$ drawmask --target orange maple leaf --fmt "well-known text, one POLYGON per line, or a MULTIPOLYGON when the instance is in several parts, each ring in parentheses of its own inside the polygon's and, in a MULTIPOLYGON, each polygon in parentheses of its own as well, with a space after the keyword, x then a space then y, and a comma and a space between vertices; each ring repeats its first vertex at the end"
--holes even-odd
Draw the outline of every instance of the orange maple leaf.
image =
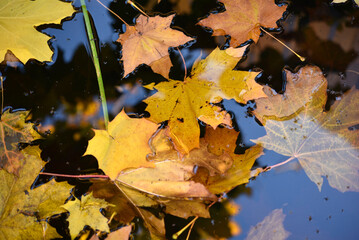
POLYGON ((267 28, 277 28, 276 21, 281 18, 287 6, 277 6, 274 2, 274 0, 258 0, 254 1, 242 0, 220 0, 225 5, 226 11, 218 14, 211 14, 209 17, 202 20, 198 23, 199 25, 209 27, 213 29, 213 36, 230 35, 231 37, 230 47, 236 47, 245 42, 251 39, 255 42, 258 41, 260 34, 260 26, 267 28))
POLYGON ((167 17, 156 16, 147 18, 146 16, 141 15, 137 18, 135 26, 129 26, 125 33, 120 35, 117 41, 122 44, 122 51, 124 66, 124 77, 141 64, 151 65, 156 61, 169 55, 168 50, 169 47, 174 47, 182 45, 189 41, 194 40, 194 39, 177 30, 170 28, 170 26, 174 16, 174 14, 167 17))

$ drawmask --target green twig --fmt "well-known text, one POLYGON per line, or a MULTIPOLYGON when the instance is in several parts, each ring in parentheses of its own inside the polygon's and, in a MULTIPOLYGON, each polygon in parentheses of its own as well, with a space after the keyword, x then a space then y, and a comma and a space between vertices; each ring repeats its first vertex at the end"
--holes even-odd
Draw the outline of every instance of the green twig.
POLYGON ((100 94, 103 111, 106 130, 108 129, 109 116, 108 115, 107 105, 104 88, 102 77, 99 60, 97 53, 96 46, 91 26, 90 20, 86 6, 85 1, 86 0, 81 0, 81 5, 86 27, 86 29, 89 39, 92 55, 94 64, 96 71, 100 94))

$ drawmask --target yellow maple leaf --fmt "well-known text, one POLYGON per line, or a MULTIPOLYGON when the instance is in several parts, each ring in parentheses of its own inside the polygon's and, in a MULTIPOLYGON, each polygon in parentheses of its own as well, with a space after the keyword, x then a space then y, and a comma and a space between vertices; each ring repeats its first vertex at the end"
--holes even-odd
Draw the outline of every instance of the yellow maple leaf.
POLYGON ((245 103, 249 100, 266 96, 262 90, 261 86, 255 82, 255 77, 260 73, 232 70, 236 65, 242 56, 245 48, 221 50, 217 48, 205 60, 197 61, 194 65, 191 75, 183 81, 171 80, 167 82, 161 82, 153 87, 159 91, 144 101, 148 104, 146 109, 151 115, 149 119, 154 122, 159 123, 168 120, 168 134, 174 143, 178 151, 184 154, 188 153, 191 149, 199 147, 199 130, 198 119, 215 128, 220 124, 231 125, 230 115, 214 104, 218 103, 224 99, 234 99, 239 102, 245 103))
POLYGON ((128 168, 149 167, 154 167, 154 164, 146 160, 146 155, 152 152, 147 142, 159 126, 143 118, 139 119, 129 118, 123 109, 122 112, 118 114, 114 120, 109 123, 108 127, 108 131, 104 130, 95 130, 95 136, 90 141, 87 149, 84 155, 91 155, 95 156, 99 163, 99 167, 112 179, 116 179, 117 175, 123 170, 128 168))
POLYGON ((189 41, 194 40, 193 38, 189 37, 177 30, 170 28, 170 26, 174 16, 174 14, 167 17, 156 16, 147 18, 146 16, 141 15, 137 18, 135 26, 128 26, 126 32, 120 35, 117 41, 122 44, 122 51, 124 66, 124 77, 141 64, 145 64, 149 65, 157 60, 162 59, 168 62, 170 58, 164 58, 169 55, 168 50, 169 47, 174 47, 182 45, 189 41))
POLYGON ((2 0, 0 3, 0 27, 1 31, 0 46, 0 62, 4 61, 5 54, 9 49, 21 62, 26 63, 30 58, 34 58, 40 61, 51 61, 52 54, 53 54, 47 43, 50 37, 37 31, 35 27, 44 24, 48 24, 52 23, 56 24, 60 24, 62 19, 73 14, 74 10, 71 4, 55 0, 38 0, 34 1, 24 0, 2 0))

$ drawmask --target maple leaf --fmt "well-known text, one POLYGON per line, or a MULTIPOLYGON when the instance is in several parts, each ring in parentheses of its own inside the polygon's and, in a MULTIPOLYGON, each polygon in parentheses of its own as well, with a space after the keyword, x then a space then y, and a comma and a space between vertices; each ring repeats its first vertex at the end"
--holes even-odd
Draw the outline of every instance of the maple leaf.
POLYGON ((129 118, 123 109, 108 126, 108 131, 102 130, 95 130, 95 136, 91 139, 84 155, 91 155, 95 156, 99 163, 99 167, 112 179, 116 179, 117 175, 123 170, 128 168, 147 167, 154 167, 154 164, 146 160, 146 155, 152 152, 147 142, 159 126, 143 118, 139 119, 129 118))
MULTIPOLYGON (((130 225, 122 227, 121 228, 117 230, 110 233, 105 239, 108 240, 126 240, 130 239, 131 229, 132 231, 132 226, 130 225)), ((100 240, 97 234, 95 234, 89 239, 92 240, 100 240)))
MULTIPOLYGON (((343 3, 347 2, 349 0, 333 0, 332 3, 336 4, 343 3)), ((355 2, 358 7, 359 5, 359 0, 354 0, 354 2, 355 2)))
POLYGON ((285 216, 282 209, 275 209, 259 223, 254 227, 252 226, 246 238, 246 240, 285 240, 290 234, 289 232, 284 229, 283 220, 284 222, 285 216))
POLYGON ((68 218, 70 233, 72 239, 74 239, 83 228, 87 225, 95 230, 99 230, 109 232, 109 228, 107 223, 108 219, 101 214, 100 209, 105 208, 109 205, 105 200, 96 198, 93 197, 92 193, 83 196, 80 200, 76 198, 75 201, 68 201, 65 205, 61 206, 68 211, 69 211, 70 215, 68 218))
POLYGON ((246 150, 244 154, 235 154, 235 149, 237 146, 236 141, 239 134, 234 129, 222 128, 212 129, 207 127, 205 136, 204 138, 208 144, 209 151, 215 154, 220 155, 225 152, 229 154, 233 160, 232 166, 223 174, 216 174, 218 175, 204 177, 204 176, 199 177, 198 174, 194 179, 203 183, 212 194, 219 194, 230 191, 235 187, 248 182, 253 175, 251 169, 256 159, 263 155, 263 150, 261 146, 254 146, 246 150))
POLYGON ((286 88, 284 94, 278 94, 267 87, 268 96, 265 98, 256 99, 256 108, 254 111, 255 116, 264 124, 265 124, 266 119, 282 120, 291 119, 295 113, 302 110, 302 108, 309 104, 313 104, 313 101, 317 101, 317 104, 321 107, 326 101, 325 93, 327 88, 327 82, 323 74, 319 68, 314 66, 307 66, 300 68, 298 72, 293 73, 288 70, 284 70, 286 77, 286 88), (279 102, 281 107, 277 107, 279 102))
POLYGON ((10 112, 10 108, 1 115, 0 126, 0 134, 1 138, 0 145, 0 166, 8 171, 8 172, 17 174, 21 165, 20 161, 25 157, 20 150, 19 152, 18 143, 28 143, 32 141, 41 137, 33 128, 34 124, 30 123, 26 123, 25 120, 29 113, 28 111, 22 111, 10 112))
POLYGON ((59 184, 53 181, 45 184, 39 187, 34 190, 30 190, 32 183, 44 165, 40 157, 40 149, 37 147, 27 147, 22 153, 24 157, 20 163, 18 177, 4 170, 0 170, 0 177, 2 180, 0 187, 0 210, 1 214, 0 221, 0 239, 42 239, 46 235, 47 238, 53 238, 60 237, 56 232, 56 230, 50 226, 44 221, 39 222, 37 217, 44 220, 54 213, 58 213, 63 212, 59 208, 69 196, 69 190, 71 186, 65 183, 59 184), (53 202, 49 204, 50 198, 53 202), (47 229, 45 233, 43 229, 47 229), (52 193, 56 191, 55 195, 52 193))
POLYGON ((30 58, 34 58, 40 61, 51 61, 52 52, 48 45, 49 37, 37 31, 35 27, 40 25, 53 23, 56 24, 60 24, 62 19, 73 14, 74 10, 71 4, 55 0, 38 0, 34 1, 22 0, 2 0, 0 4, 0 28, 2 32, 2 36, 0 40, 0 62, 2 62, 7 51, 10 50, 21 62, 26 63, 30 58))
MULTIPOLYGON (((264 148, 275 151, 283 155, 292 157, 289 160, 297 158, 310 180, 317 184, 320 191, 323 183, 322 175, 327 178, 330 186, 342 192, 349 191, 359 191, 359 162, 358 131, 351 128, 359 123, 358 119, 359 109, 359 96, 358 91, 354 88, 349 91, 342 96, 341 100, 336 101, 328 113, 323 111, 326 101, 326 92, 321 90, 321 95, 318 95, 317 86, 313 85, 314 89, 309 90, 312 94, 311 101, 301 108, 291 119, 282 121, 271 120, 267 120, 265 126, 267 135, 252 141, 261 144, 264 148)), ((284 108, 283 104, 288 104, 280 99, 277 99, 276 106, 279 109, 284 108)), ((297 78, 302 81, 304 78, 297 78)))
POLYGON ((169 47, 174 47, 182 45, 189 41, 195 40, 185 35, 181 32, 170 27, 174 14, 167 17, 156 16, 147 18, 146 16, 141 15, 137 18, 135 26, 128 26, 126 31, 124 34, 120 34, 118 40, 116 40, 122 44, 122 51, 124 66, 124 76, 125 76, 134 70, 138 65, 143 64, 149 65, 155 61, 160 59, 169 55, 168 50, 169 47))
POLYGON ((220 0, 224 5, 227 11, 216 14, 212 14, 198 23, 199 25, 209 27, 213 29, 213 36, 229 35, 231 36, 230 47, 236 47, 245 42, 251 39, 255 42, 257 42, 261 33, 260 26, 267 28, 277 28, 276 21, 281 18, 287 6, 282 6, 280 7, 275 4, 274 0, 259 0, 255 1, 239 0, 220 0))
MULTIPOLYGON (((214 105, 225 99, 232 99, 245 104, 248 100, 266 96, 262 90, 261 86, 254 81, 255 77, 260 73, 233 70, 243 54, 245 48, 221 50, 217 48, 204 60, 198 61, 194 64, 191 76, 186 78, 185 81, 170 80, 167 82, 161 82, 153 87, 159 91, 144 101, 148 104, 146 109, 151 115, 149 119, 154 122, 159 123, 168 120, 168 134, 174 143, 177 150, 184 154, 188 153, 192 149, 199 147, 199 130, 198 119, 206 123, 215 128, 220 124, 231 125, 230 115, 219 107, 214 105)), ((153 86, 146 86, 150 88, 153 86)))

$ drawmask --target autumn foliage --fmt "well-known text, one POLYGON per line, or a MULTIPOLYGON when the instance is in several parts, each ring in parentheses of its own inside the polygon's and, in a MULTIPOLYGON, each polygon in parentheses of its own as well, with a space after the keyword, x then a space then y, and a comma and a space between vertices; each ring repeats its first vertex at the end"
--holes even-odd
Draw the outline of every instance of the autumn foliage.
MULTIPOLYGON (((24 121, 29 112, 7 110, 2 113, 0 124, 0 173, 5 183, 1 188, 1 206, 0 235, 4 239, 47 239, 59 237, 58 232, 47 223, 53 215, 67 212, 71 239, 76 238, 87 225, 99 233, 108 233, 108 239, 128 239, 135 217, 141 219, 153 239, 166 239, 165 215, 169 214, 186 219, 190 217, 211 218, 210 207, 222 199, 224 194, 264 172, 276 167, 254 167, 254 163, 267 149, 288 157, 288 162, 297 159, 308 177, 321 191, 323 176, 327 178, 330 186, 340 191, 359 191, 359 178, 358 131, 349 128, 359 124, 359 94, 355 87, 348 91, 327 110, 327 81, 319 67, 309 65, 299 68, 294 72, 285 69, 286 81, 285 91, 279 94, 269 87, 255 82, 261 71, 239 71, 236 66, 243 56, 248 46, 242 44, 260 41, 261 28, 269 29, 277 28, 277 21, 283 18, 287 5, 278 6, 274 1, 220 0, 226 11, 211 14, 197 23, 201 26, 212 29, 214 36, 230 35, 230 47, 215 48, 204 58, 199 57, 184 80, 173 80, 168 77, 172 63, 169 57, 169 48, 180 47, 195 40, 195 36, 188 36, 180 30, 170 27, 175 14, 165 17, 140 15, 133 26, 127 25, 125 33, 119 35, 117 42, 121 43, 124 77, 131 73, 135 74, 138 66, 145 64, 164 77, 164 81, 142 86, 155 92, 145 100, 148 117, 129 117, 123 109, 110 123, 107 130, 94 129, 94 136, 89 142, 84 156, 92 155, 105 175, 92 177, 90 190, 79 199, 70 194, 71 185, 53 180, 37 188, 30 190, 31 185, 45 164, 41 159, 39 146, 29 146, 20 150, 18 143, 29 144, 42 137, 34 128, 34 124, 24 121), (265 129, 267 135, 252 140, 253 145, 240 154, 236 151, 239 132, 233 127, 231 114, 221 105, 224 99, 246 104, 251 101, 257 104, 252 112, 265 129), (120 229, 112 228, 112 221, 116 221, 120 229), (9 231, 10 226, 17 231, 9 231)), ((47 62, 52 54, 46 43, 46 36, 36 31, 33 26, 50 22, 57 23, 74 12, 69 3, 52 0, 50 8, 59 8, 58 15, 48 20, 40 14, 49 10, 38 7, 46 4, 39 0, 26 2, 27 6, 41 12, 22 11, 23 17, 29 20, 25 23, 14 21, 15 40, 0 39, 0 54, 2 58, 9 50, 24 64, 30 57, 47 62), (24 34, 36 38, 28 47, 17 42, 24 34)), ((251 230, 249 234, 254 240, 260 229, 270 223, 278 227, 278 234, 289 235, 282 225, 284 218, 282 210, 277 209, 263 220, 261 227, 251 230)), ((0 16, 12 16, 11 11, 21 12, 20 0, 6 1, 6 9, 0 2, 0 16)), ((8 25, 1 19, 0 26, 8 25)))

